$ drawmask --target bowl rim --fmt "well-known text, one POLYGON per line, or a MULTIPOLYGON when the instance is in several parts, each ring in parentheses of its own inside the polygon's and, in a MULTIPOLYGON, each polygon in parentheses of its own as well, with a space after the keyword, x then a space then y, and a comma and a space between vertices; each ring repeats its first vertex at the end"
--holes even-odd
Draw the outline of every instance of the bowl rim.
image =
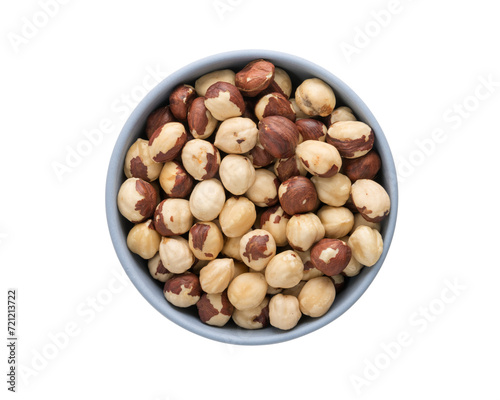
POLYGON ((190 63, 169 75, 147 93, 131 113, 120 132, 111 155, 107 173, 105 191, 105 205, 108 228, 115 251, 120 262, 126 273, 138 291, 157 311, 174 323, 191 332, 212 340, 229 344, 248 345, 263 345, 280 343, 307 335, 327 325, 342 315, 355 304, 372 283, 379 271, 386 257, 392 241, 396 225, 398 206, 398 188, 397 175, 393 157, 385 135, 375 117, 367 106, 353 90, 335 75, 323 67, 294 54, 271 50, 248 49, 230 51, 214 54, 190 63), (376 264, 370 268, 370 272, 348 297, 353 300, 345 302, 332 313, 309 321, 307 325, 299 325, 288 331, 282 331, 278 334, 258 334, 268 329, 251 331, 257 333, 249 339, 247 335, 240 336, 228 333, 232 331, 209 326, 202 323, 197 324, 159 303, 155 294, 142 286, 134 265, 136 262, 126 244, 126 238, 120 228, 120 214, 116 205, 116 196, 119 188, 116 183, 116 175, 123 173, 122 155, 129 141, 130 132, 144 116, 153 101, 165 92, 165 88, 179 83, 186 72, 211 67, 215 70, 224 68, 222 61, 228 64, 249 61, 260 58, 280 61, 284 64, 298 63, 311 74, 311 77, 317 77, 324 80, 336 89, 355 112, 363 114, 365 118, 370 120, 370 126, 376 134, 377 147, 385 150, 379 153, 385 169, 385 174, 389 187, 385 187, 391 198, 391 210, 387 219, 384 237, 384 249, 382 255, 376 264))

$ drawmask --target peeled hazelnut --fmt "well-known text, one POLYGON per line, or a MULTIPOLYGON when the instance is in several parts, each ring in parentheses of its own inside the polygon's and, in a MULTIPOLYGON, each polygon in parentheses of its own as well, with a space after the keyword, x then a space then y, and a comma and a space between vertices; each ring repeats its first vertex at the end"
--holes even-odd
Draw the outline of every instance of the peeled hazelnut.
POLYGON ((286 159, 278 159, 274 165, 274 169, 275 173, 281 182, 283 182, 289 179, 294 176, 306 176, 307 172, 303 165, 300 161, 295 155, 291 157, 286 159))
POLYGON ((315 176, 324 177, 330 177, 336 174, 339 170, 342 164, 342 160, 339 153, 335 147, 327 143, 313 140, 307 140, 298 145, 296 149, 296 155, 303 164, 306 170, 315 176))
POLYGON ((295 98, 298 106, 304 113, 310 116, 320 116, 325 117, 332 113, 336 103, 335 95, 331 87, 321 80, 317 78, 313 78, 304 80, 302 83, 297 89, 295 93, 295 98))
POLYGON ((365 225, 378 231, 380 231, 381 227, 380 223, 367 221, 361 214, 357 213, 355 214, 354 215, 354 221, 353 226, 350 232, 351 234, 358 226, 362 225, 365 225))
POLYGON ((268 285, 263 274, 256 272, 247 272, 249 273, 244 273, 233 279, 229 285, 227 293, 230 301, 237 310, 250 310, 260 305, 265 298, 268 285))
POLYGON ((239 326, 245 329, 260 329, 265 327, 269 325, 269 299, 266 297, 258 306, 245 310, 241 310, 235 309, 232 315, 233 321, 239 326))
POLYGON ((185 272, 194 264, 195 258, 191 251, 187 240, 179 236, 172 237, 162 237, 159 248, 161 261, 166 269, 173 273, 178 274, 185 272))
POLYGON ((243 97, 236 86, 226 82, 219 81, 211 85, 208 89, 205 95, 205 106, 211 113, 214 118, 220 121, 223 121, 229 118, 241 116, 245 110, 245 105, 243 97))
POLYGON ((169 161, 164 164, 159 177, 159 181, 162 188, 166 195, 171 198, 184 198, 190 194, 193 187, 193 179, 186 171, 178 161, 169 161))
POLYGON ((246 191, 245 196, 251 200, 256 205, 260 207, 266 207, 275 205, 278 201, 278 189, 280 184, 278 179, 274 173, 265 169, 259 169, 255 171, 255 180, 248 190, 246 191))
POLYGON ((351 211, 344 207, 339 207, 323 206, 318 212, 317 214, 325 228, 325 236, 328 238, 340 238, 348 234, 351 230, 354 223, 354 217, 351 211))
POLYGON ((302 119, 295 121, 302 139, 300 142, 310 140, 315 140, 323 142, 326 140, 327 128, 322 122, 314 119, 302 119))
POLYGON ((178 122, 170 122, 157 129, 150 138, 148 148, 149 154, 153 161, 160 163, 174 160, 180 153, 187 140, 187 135, 184 127, 185 126, 178 122))
POLYGON ((228 237, 237 237, 242 236, 251 229, 256 219, 256 212, 255 205, 250 200, 245 197, 232 197, 226 201, 219 216, 219 220, 223 233, 228 237))
POLYGON ((142 139, 138 139, 129 149, 125 157, 124 172, 127 178, 133 177, 143 179, 144 181, 151 182, 158 178, 162 168, 162 164, 156 162, 151 159, 148 148, 148 141, 142 139))
POLYGON ((329 127, 333 124, 339 121, 355 121, 357 120, 352 111, 349 107, 348 107, 343 106, 336 109, 329 115, 324 119, 326 125, 329 127))
POLYGON ((317 215, 310 213, 305 214, 299 214, 292 216, 287 225, 286 230, 286 234, 288 241, 292 248, 298 251, 306 251, 311 248, 312 245, 323 238, 325 234, 325 229, 317 215))
POLYGON ((318 277, 308 281, 302 289, 298 297, 301 312, 305 315, 313 317, 321 317, 329 310, 334 301, 336 294, 334 284, 330 278, 326 277, 318 277))
POLYGON ((275 288, 269 285, 268 284, 267 295, 271 295, 271 296, 282 292, 284 290, 281 288, 275 288))
POLYGON ((142 222, 153 215, 156 205, 156 192, 151 184, 138 178, 128 178, 120 187, 117 198, 117 205, 120 212, 125 218, 134 223, 142 222))
POLYGON ((200 260, 212 260, 216 258, 222 249, 224 242, 222 234, 216 224, 212 222, 199 222, 194 224, 189 231, 189 246, 195 257, 200 260))
POLYGON ((322 239, 311 248, 311 261, 314 266, 328 276, 340 274, 348 264, 351 258, 351 248, 345 243, 338 239, 322 239))
POLYGON ((186 143, 182 151, 181 157, 183 165, 187 172, 196 180, 206 180, 214 177, 218 171, 221 160, 220 155, 216 147, 210 142, 200 139, 195 139, 186 143))
POLYGON ((379 222, 385 218, 389 214, 390 208, 390 199, 388 194, 382 186, 373 180, 363 179, 358 179, 352 186, 351 193, 352 201, 359 212, 367 221, 374 222, 379 222))
POLYGON ((341 156, 345 158, 355 158, 360 157, 368 153, 373 147, 375 137, 372 129, 365 123, 358 121, 339 121, 330 126, 328 130, 326 141, 337 148, 341 156))
POLYGON ((255 168, 259 168, 268 166, 273 163, 276 158, 266 151, 260 142, 258 138, 255 146, 247 155, 250 160, 255 168))
POLYGON ((163 291, 166 299, 175 306, 185 308, 196 304, 201 299, 202 292, 198 277, 192 273, 187 272, 180 275, 175 275, 166 281, 163 291))
POLYGON ((310 179, 315 187, 320 201, 330 206, 339 207, 344 205, 349 198, 351 190, 351 182, 348 177, 340 173, 338 173, 329 178, 325 178, 314 176, 310 179))
POLYGON ((259 140, 266 151, 274 157, 279 158, 288 158, 294 155, 299 138, 299 132, 297 126, 293 122, 286 118, 281 116, 270 116, 262 119, 259 123, 259 140))
POLYGON ((165 282, 174 275, 174 274, 169 271, 164 267, 160 257, 159 251, 154 257, 148 260, 148 268, 150 273, 153 278, 161 282, 165 282))
POLYGON ((362 264, 369 267, 374 265, 380 257, 383 251, 383 240, 381 235, 378 231, 367 226, 359 226, 351 235, 348 241, 348 244, 351 249, 353 257, 362 264))
POLYGON ((315 208, 317 200, 317 195, 316 190, 312 182, 308 178, 301 176, 294 176, 280 184, 278 191, 279 199, 281 206, 287 214, 291 215, 310 212, 315 208))
POLYGON ((295 112, 292 105, 288 99, 283 95, 279 93, 270 93, 260 98, 255 107, 255 114, 258 119, 261 120, 266 117, 273 116, 282 116, 294 122, 296 117, 295 112))
POLYGON ((222 159, 219 170, 221 180, 225 188, 234 195, 242 195, 251 187, 255 180, 255 170, 249 158, 239 155, 229 154, 222 159))
POLYGON ((348 277, 352 277, 358 275, 364 266, 353 256, 352 255, 351 259, 348 264, 344 269, 341 274, 348 277))
POLYGON ((378 154, 373 150, 372 150, 365 155, 354 159, 344 159, 343 164, 343 173, 353 182, 359 179, 373 179, 377 174, 381 166, 381 160, 378 154))
POLYGON ((127 238, 127 245, 130 251, 145 259, 151 259, 158 251, 161 238, 159 234, 155 230, 151 219, 136 225, 129 231, 127 238))
POLYGON ((188 232, 193 222, 193 217, 191 213, 188 200, 182 199, 177 199, 171 198, 161 201, 156 208, 154 215, 154 219, 155 229, 163 236, 174 236, 181 235, 188 232))
POLYGON ((196 93, 194 87, 189 85, 183 84, 178 86, 174 89, 169 97, 170 109, 175 118, 180 121, 187 121, 187 116, 188 110, 192 103, 196 97, 196 93))
POLYGON ((196 304, 200 320, 204 323, 214 326, 224 326, 231 318, 234 309, 233 305, 229 302, 226 291, 221 293, 216 293, 210 294, 204 293, 196 304))
POLYGON ((254 97, 269 86, 273 79, 274 78, 275 68, 273 64, 260 58, 259 60, 255 60, 246 65, 243 69, 236 74, 235 83, 236 87, 247 97, 254 97))
POLYGON ((346 282, 345 281, 344 275, 340 274, 339 275, 335 275, 331 277, 329 278, 331 278, 335 288, 336 293, 338 293, 344 289, 345 287, 346 282))
POLYGON ((302 280, 296 285, 291 288, 284 289, 281 293, 284 295, 290 295, 295 297, 299 297, 298 296, 303 287, 306 283, 308 281, 302 280))
POLYGON ((275 68, 274 83, 276 83, 286 97, 289 98, 292 92, 292 83, 290 77, 286 71, 280 68, 276 67, 275 68))
POLYGON ((284 246, 288 244, 288 241, 286 237, 286 227, 290 217, 289 215, 285 213, 282 207, 278 205, 265 210, 262 214, 260 218, 260 225, 261 229, 265 230, 271 234, 275 240, 277 246, 284 246))
POLYGON ((295 98, 291 98, 293 99, 289 99, 295 112, 296 116, 296 121, 306 118, 308 119, 309 117, 309 115, 308 115, 301 110, 297 104, 295 98))
POLYGON ((223 254, 228 257, 232 258, 236 260, 241 261, 241 258, 239 250, 240 248, 240 243, 241 237, 228 237, 225 241, 222 251, 222 255, 223 254))
POLYGON ((209 293, 220 293, 226 289, 233 278, 234 272, 234 261, 229 258, 217 259, 209 262, 200 272, 200 283, 204 292, 209 293))
POLYGON ((234 264, 234 272, 233 279, 242 274, 245 273, 249 272, 249 268, 243 262, 235 261, 234 264))
POLYGON ((177 122, 170 109, 168 105, 159 108, 152 112, 148 117, 146 123, 146 127, 145 129, 148 141, 150 138, 157 129, 170 122, 177 122))
POLYGON ((304 265, 301 259, 297 253, 291 250, 288 250, 277 254, 270 260, 265 270, 265 277, 268 284, 275 288, 290 288, 298 284, 302 278, 304 265))
POLYGON ((296 326, 302 315, 301 313, 298 299, 294 296, 289 295, 277 294, 271 298, 269 305, 269 312, 270 324, 275 327, 282 330, 289 330, 296 326))
POLYGON ((234 117, 225 120, 219 127, 216 134, 214 144, 216 147, 225 152, 231 154, 242 154, 248 152, 256 145, 258 132, 256 124, 250 118, 234 117))
POLYGON ((204 75, 197 79, 195 83, 195 89, 199 97, 200 96, 205 96, 207 91, 210 86, 217 82, 226 82, 235 85, 235 74, 232 70, 226 69, 224 70, 218 70, 204 75))
POLYGON ((304 265, 304 270, 302 278, 302 281, 307 281, 316 277, 318 277, 324 275, 322 271, 319 270, 312 264, 311 259, 310 250, 308 250, 304 252, 297 251, 304 265))
POLYGON ((194 138, 201 139, 206 139, 214 132, 218 122, 206 108, 205 105, 205 97, 197 97, 192 103, 189 109, 187 116, 187 120, 190 131, 194 138))
POLYGON ((189 199, 189 203, 191 212, 196 219, 203 221, 212 221, 218 217, 225 203, 225 191, 220 181, 214 178, 215 179, 209 179, 198 183, 194 188, 189 199))
POLYGON ((260 229, 256 229, 245 234, 240 241, 240 257, 244 263, 255 271, 262 271, 267 265, 271 259, 276 253, 276 244, 272 235, 267 231, 260 229))

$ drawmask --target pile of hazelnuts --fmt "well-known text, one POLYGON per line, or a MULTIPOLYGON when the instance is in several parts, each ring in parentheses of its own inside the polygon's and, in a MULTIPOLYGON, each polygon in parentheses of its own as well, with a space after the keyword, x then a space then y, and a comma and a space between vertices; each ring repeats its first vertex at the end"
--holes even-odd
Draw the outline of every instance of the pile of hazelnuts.
POLYGON ((183 83, 172 90, 166 105, 152 112, 147 119, 144 136, 133 143, 125 157, 124 171, 127 178, 119 190, 117 201, 120 213, 134 224, 127 237, 129 250, 146 260, 152 277, 163 283, 165 299, 177 307, 196 306, 201 321, 212 326, 224 326, 231 318, 241 328, 258 329, 271 325, 284 331, 295 327, 302 316, 321 317, 330 309, 337 293, 346 283, 345 278, 357 275, 363 267, 373 266, 382 254, 383 246, 380 223, 390 212, 390 199, 385 189, 375 181, 382 161, 373 147, 375 138, 372 128, 357 119, 349 107, 336 107, 336 97, 331 87, 318 78, 305 79, 296 89, 291 99, 293 84, 287 72, 260 58, 251 62, 237 73, 227 69, 212 72, 198 78, 193 86, 183 83))

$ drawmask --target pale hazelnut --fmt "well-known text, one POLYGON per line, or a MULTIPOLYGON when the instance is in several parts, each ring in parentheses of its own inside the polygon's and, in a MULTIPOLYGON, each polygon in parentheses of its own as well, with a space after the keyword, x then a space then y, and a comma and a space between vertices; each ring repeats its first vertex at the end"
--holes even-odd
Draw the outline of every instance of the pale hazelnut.
POLYGON ((155 131, 159 128, 170 122, 179 122, 175 118, 170 110, 168 105, 159 108, 152 112, 147 118, 145 131, 148 139, 149 140, 155 131))
POLYGON ((281 293, 284 295, 288 295, 296 297, 298 297, 299 294, 303 287, 306 283, 307 282, 306 280, 302 280, 296 285, 290 288, 284 289, 281 293))
POLYGON ((287 225, 286 230, 286 235, 289 243, 295 251, 306 251, 311 248, 312 245, 323 238, 325 234, 325 229, 317 215, 310 213, 305 214, 299 214, 292 216, 287 225))
POLYGON ((161 238, 159 234, 155 231, 152 220, 148 220, 145 222, 137 224, 129 231, 127 238, 127 245, 130 251, 145 259, 151 259, 158 251, 161 238))
POLYGON ((223 248, 224 241, 222 233, 216 224, 212 222, 198 222, 193 225, 189 231, 189 246, 195 257, 200 260, 212 260, 216 258, 223 248))
POLYGON ((372 129, 365 123, 358 121, 339 121, 330 126, 327 133, 326 141, 336 147, 342 157, 347 158, 355 158, 360 157, 368 153, 373 147, 375 137, 372 129))
POLYGON ((277 159, 274 165, 274 169, 275 173, 280 181, 283 182, 289 179, 294 176, 306 176, 307 172, 302 163, 295 155, 291 157, 286 159, 277 159))
POLYGON ((352 251, 353 257, 362 264, 369 267, 374 265, 379 259, 383 251, 383 240, 381 235, 378 231, 367 226, 360 226, 349 236, 348 244, 352 251))
POLYGON ((149 140, 148 148, 149 154, 153 161, 160 163, 174 160, 181 152, 184 145, 187 141, 187 134, 184 125, 178 122, 170 122, 157 129, 153 134, 149 140))
POLYGON ((291 250, 288 250, 277 254, 269 261, 265 270, 265 277, 268 284, 275 288, 290 288, 298 284, 302 278, 304 265, 299 255, 295 252, 291 250))
POLYGON ((187 272, 180 275, 175 275, 166 281, 163 290, 165 298, 174 305, 178 307, 185 308, 196 304, 201 299, 202 292, 198 277, 192 273, 187 272))
POLYGON ((187 271, 195 262, 195 258, 191 251, 187 240, 179 236, 172 237, 163 237, 160 242, 159 249, 161 260, 165 268, 171 272, 177 274, 187 271))
POLYGON ((282 292, 284 290, 281 288, 275 288, 269 285, 268 286, 266 294, 271 296, 282 292))
POLYGON ((259 140, 266 151, 274 157, 279 158, 288 158, 294 155, 299 138, 299 132, 297 126, 293 122, 286 118, 281 116, 270 116, 262 119, 259 123, 259 140))
POLYGON ((228 257, 232 258, 236 260, 241 261, 241 258, 239 250, 240 246, 240 241, 242 236, 238 237, 227 237, 224 244, 222 251, 222 255, 223 254, 228 257))
POLYGON ((272 235, 266 231, 261 229, 257 229, 244 234, 240 241, 240 257, 245 264, 256 271, 262 271, 267 265, 271 259, 276 253, 276 244, 272 235))
POLYGON ((339 121, 355 121, 357 120, 353 113, 353 111, 348 107, 343 106, 337 108, 329 115, 324 119, 325 124, 329 127, 333 124, 339 121))
POLYGON ((302 315, 301 313, 298 299, 294 296, 289 295, 277 294, 271 298, 269 305, 269 314, 270 324, 274 327, 283 330, 288 330, 293 328, 296 326, 302 315))
POLYGON ((234 309, 233 305, 229 302, 226 291, 219 293, 204 293, 196 304, 198 310, 198 314, 202 322, 212 326, 224 326, 231 318, 234 309))
POLYGON ((258 132, 256 124, 250 118, 235 117, 224 120, 219 127, 216 134, 214 144, 216 147, 225 152, 231 154, 242 154, 248 152, 256 145, 258 132))
POLYGON ((278 93, 270 93, 261 97, 255 106, 255 114, 258 119, 261 120, 266 117, 273 116, 281 116, 286 118, 294 122, 296 118, 294 109, 287 97, 282 94, 278 93))
POLYGON ((334 301, 336 294, 334 284, 330 278, 326 277, 318 277, 310 280, 306 283, 300 292, 298 299, 300 307, 300 311, 305 315, 312 317, 321 317, 329 310, 334 301))
POLYGON ((289 98, 292 92, 292 84, 291 79, 287 72, 281 68, 275 67, 274 83, 276 83, 286 97, 289 98))
POLYGON ((353 256, 352 256, 347 266, 343 269, 342 274, 343 275, 348 277, 352 277, 358 275, 364 266, 353 256))
POLYGON ((120 213, 131 222, 135 223, 142 222, 148 218, 150 218, 154 212, 156 205, 156 199, 157 195, 155 190, 151 184, 138 178, 129 178, 124 181, 119 190, 117 198, 117 205, 120 213))
POLYGON ((255 307, 249 309, 243 310, 234 309, 232 316, 233 321, 240 327, 246 329, 260 329, 265 327, 269 325, 269 299, 266 297, 260 304, 255 307))
POLYGON ((200 182, 194 187, 189 200, 189 204, 191 212, 195 218, 201 221, 212 221, 218 217, 225 203, 225 193, 224 188, 220 181, 214 178, 215 179, 210 179, 200 182))
POLYGON ((340 173, 338 173, 329 178, 325 178, 314 176, 310 179, 315 187, 320 201, 330 206, 339 207, 344 205, 349 198, 351 190, 351 182, 348 177, 340 173))
POLYGON ((188 125, 191 133, 195 139, 205 139, 211 136, 217 126, 218 122, 212 115, 209 110, 206 109, 205 104, 205 97, 197 97, 192 103, 190 107, 188 112, 187 119, 188 125))
POLYGON ((243 263, 244 262, 234 261, 234 272, 233 279, 242 274, 245 273, 249 272, 249 270, 248 266, 243 263))
POLYGON ((350 232, 348 233, 351 234, 358 226, 362 225, 365 225, 378 231, 380 231, 382 225, 378 222, 371 222, 366 220, 361 214, 357 213, 355 214, 354 215, 354 222, 350 232))
POLYGON ((318 277, 324 275, 322 271, 318 270, 313 264, 311 261, 311 257, 310 250, 308 250, 304 252, 297 251, 304 265, 304 270, 302 278, 301 277, 302 281, 307 281, 313 278, 318 277))
POLYGON ((229 118, 241 116, 245 110, 245 105, 243 97, 236 86, 226 82, 219 81, 211 85, 206 92, 205 97, 205 106, 211 113, 214 118, 220 121, 223 121, 229 118))
POLYGON ((317 195, 315 187, 311 181, 307 178, 302 176, 294 176, 280 184, 278 191, 279 201, 282 207, 287 214, 291 215, 310 212, 315 208, 317 201, 317 195))
POLYGON ((246 155, 251 161, 254 167, 257 168, 265 167, 271 164, 275 161, 275 157, 266 151, 260 142, 258 137, 255 147, 246 155))
POLYGON ((239 155, 229 154, 223 158, 220 165, 219 172, 222 183, 225 188, 234 195, 243 195, 253 184, 255 180, 255 170, 249 158, 239 155))
POLYGON ((225 69, 223 70, 219 70, 208 73, 202 76, 195 81, 195 89, 199 97, 200 96, 205 96, 208 89, 212 85, 217 82, 226 82, 235 85, 235 73, 231 70, 225 69))
POLYGON ((204 292, 209 293, 220 293, 226 289, 233 278, 234 272, 234 261, 228 257, 223 259, 216 259, 210 262, 200 270, 200 283, 204 292))
MULTIPOLYGON (((340 274, 329 277, 331 278, 335 288, 336 293, 338 293, 342 291, 345 288, 346 284, 345 278, 344 275, 340 274)), ((354 259, 353 256, 352 259, 354 259)))
POLYGON ((207 141, 200 139, 195 139, 186 143, 182 151, 181 157, 183 165, 187 172, 196 180, 206 180, 214 177, 218 171, 221 160, 219 152, 213 144, 207 141))
POLYGON ((196 93, 194 87, 186 84, 183 84, 176 87, 172 92, 169 97, 170 109, 172 113, 176 119, 183 122, 187 120, 188 111, 192 103, 196 97, 196 93))
POLYGON ((373 180, 363 179, 359 179, 352 185, 351 194, 352 200, 356 208, 359 212, 367 221, 374 222, 379 222, 385 218, 390 212, 390 199, 388 194, 382 186, 373 180))
POLYGON ((171 198, 161 201, 156 208, 154 215, 154 219, 155 229, 163 236, 174 236, 181 235, 188 232, 193 222, 193 217, 191 213, 188 200, 171 198))
POLYGON ((219 220, 223 233, 228 237, 236 237, 243 236, 247 231, 251 229, 256 219, 256 212, 255 205, 250 200, 245 197, 232 197, 226 201, 219 216, 219 220))
POLYGON ((327 128, 322 122, 317 120, 308 118, 304 118, 297 121, 296 122, 301 138, 300 142, 311 140, 315 140, 323 142, 326 140, 327 128))
POLYGON ((348 264, 351 258, 351 250, 349 246, 341 240, 337 239, 322 239, 311 248, 311 262, 315 267, 326 275, 329 276, 340 274, 348 264))
POLYGON ((279 205, 268 208, 263 212, 260 218, 260 228, 267 231, 272 235, 275 240, 277 246, 284 246, 288 244, 288 241, 286 235, 286 227, 290 218, 290 216, 284 212, 283 208, 279 205))
POLYGON ((273 64, 263 59, 255 60, 249 63, 240 71, 236 74, 235 81, 236 86, 246 97, 254 97, 269 86, 273 79, 274 78, 275 68, 273 64))
POLYGON ((129 178, 133 177, 143 179, 144 181, 151 182, 158 178, 162 169, 163 165, 152 160, 149 154, 148 145, 148 141, 143 139, 138 139, 129 149, 125 157, 124 170, 125 176, 129 178))
POLYGON ((164 164, 159 177, 159 181, 162 188, 166 195, 171 198, 185 198, 190 194, 194 183, 193 179, 186 171, 178 161, 169 161, 164 164))
POLYGON ((306 170, 315 176, 324 177, 330 177, 336 174, 342 166, 342 160, 339 153, 335 147, 327 143, 313 140, 307 140, 298 145, 296 149, 296 155, 303 164, 306 170))
POLYGON ((307 79, 300 84, 296 90, 295 97, 298 107, 306 114, 310 116, 316 116, 318 115, 324 117, 332 113, 336 103, 336 98, 332 88, 323 81, 317 78, 310 78, 312 79, 307 79))
POLYGON ((354 215, 350 210, 344 207, 339 207, 323 206, 318 212, 317 214, 322 223, 325 228, 325 236, 328 238, 340 238, 348 234, 352 229, 354 222, 354 215))
POLYGON ((255 171, 255 179, 253 183, 246 192, 245 196, 251 200, 256 205, 260 207, 267 207, 275 205, 278 201, 278 190, 280 183, 278 179, 274 173, 265 169, 259 169, 255 171))
POLYGON ((379 156, 376 151, 372 149, 372 150, 365 155, 354 159, 344 159, 343 161, 342 170, 345 175, 348 176, 351 181, 354 182, 359 179, 373 179, 377 174, 381 166, 381 160, 379 156))
POLYGON ((311 117, 310 116, 303 112, 299 107, 296 102, 295 98, 291 98, 293 99, 289 99, 295 112, 296 116, 296 121, 307 118, 307 119, 311 117))
POLYGON ((233 279, 229 285, 227 293, 230 301, 237 310, 248 310, 257 307, 265 298, 268 285, 263 274, 256 272, 247 272, 249 273, 244 273, 233 279))
POLYGON ((165 282, 174 275, 174 274, 167 270, 163 265, 159 252, 153 257, 148 260, 148 268, 150 273, 153 278, 161 282, 165 282))

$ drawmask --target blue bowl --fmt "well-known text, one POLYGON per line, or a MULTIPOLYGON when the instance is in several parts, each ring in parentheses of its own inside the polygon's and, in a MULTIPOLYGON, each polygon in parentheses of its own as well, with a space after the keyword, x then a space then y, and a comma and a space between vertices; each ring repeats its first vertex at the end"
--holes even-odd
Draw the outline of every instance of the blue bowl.
POLYGON ((348 310, 362 295, 374 279, 381 267, 389 249, 395 228, 398 204, 398 191, 396 170, 390 148, 381 128, 373 115, 361 99, 344 83, 332 73, 313 63, 297 56, 269 50, 240 50, 213 55, 192 63, 172 74, 155 87, 137 106, 125 124, 116 142, 109 165, 106 184, 106 208, 107 220, 112 241, 119 259, 128 276, 139 291, 153 307, 174 323, 190 331, 207 338, 226 343, 246 345, 262 345, 282 342, 303 336, 328 324, 348 310), (150 276, 147 266, 147 262, 129 251, 126 244, 126 238, 131 225, 118 211, 116 200, 121 183, 125 180, 123 169, 126 152, 135 140, 143 134, 147 116, 154 110, 165 103, 171 90, 179 83, 192 83, 202 75, 215 70, 228 68, 238 71, 250 61, 259 58, 263 58, 286 70, 294 82, 299 82, 307 78, 316 77, 326 82, 333 88, 338 102, 351 108, 359 120, 371 126, 375 134, 375 146, 382 160, 382 167, 380 173, 380 182, 388 192, 391 200, 391 210, 389 215, 382 223, 381 233, 384 240, 384 250, 378 262, 370 268, 363 268, 359 275, 349 280, 344 290, 338 294, 330 310, 323 316, 319 318, 302 317, 297 326, 288 332, 269 327, 259 330, 246 330, 238 327, 232 321, 222 328, 209 326, 201 322, 198 317, 196 307, 185 309, 177 308, 166 301, 162 291, 163 285, 150 276))

